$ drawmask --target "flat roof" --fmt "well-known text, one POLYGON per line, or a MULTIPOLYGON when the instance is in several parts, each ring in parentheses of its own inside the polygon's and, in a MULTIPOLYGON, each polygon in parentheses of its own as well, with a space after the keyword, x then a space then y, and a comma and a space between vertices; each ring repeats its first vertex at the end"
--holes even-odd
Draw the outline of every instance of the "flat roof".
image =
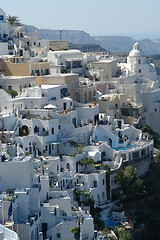
POLYGON ((36 76, 4 76, 0 79, 4 80, 2 79, 10 79, 15 80, 20 79, 24 79, 29 78, 27 79, 36 78, 36 76))

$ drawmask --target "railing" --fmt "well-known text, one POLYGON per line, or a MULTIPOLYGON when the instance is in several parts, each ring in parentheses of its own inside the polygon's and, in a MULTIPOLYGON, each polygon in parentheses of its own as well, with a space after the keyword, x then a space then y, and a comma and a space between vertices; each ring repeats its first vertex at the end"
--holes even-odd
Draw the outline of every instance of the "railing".
POLYGON ((131 164, 131 162, 134 164, 144 161, 149 160, 151 161, 152 160, 152 156, 150 153, 143 156, 139 157, 133 159, 133 158, 130 160, 123 161, 123 165, 126 166, 130 164, 131 164))

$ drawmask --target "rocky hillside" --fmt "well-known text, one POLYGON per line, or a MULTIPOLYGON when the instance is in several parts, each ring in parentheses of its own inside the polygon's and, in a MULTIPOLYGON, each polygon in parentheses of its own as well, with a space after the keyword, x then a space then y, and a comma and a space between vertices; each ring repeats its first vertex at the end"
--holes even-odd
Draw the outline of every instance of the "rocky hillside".
POLYGON ((98 36, 93 38, 97 41, 95 42, 99 42, 99 44, 104 48, 108 50, 106 51, 115 52, 129 52, 132 48, 132 47, 135 42, 135 40, 130 37, 120 36, 98 36))
MULTIPOLYGON (((101 48, 106 50, 108 52, 127 52, 131 51, 133 44, 138 40, 131 38, 133 37, 121 36, 90 36, 89 33, 84 32, 86 31, 74 30, 58 30, 42 29, 38 29, 39 37, 42 39, 56 40, 60 40, 60 39, 69 41, 70 43, 77 44, 89 44, 94 45, 92 44, 100 45, 101 48)), ((149 55, 160 54, 160 40, 158 40, 154 41, 149 39, 146 39, 142 40, 137 41, 140 43, 143 51, 145 55, 149 55)), ((34 32, 36 31, 36 27, 26 25, 26 28, 28 32, 34 32)))
POLYGON ((93 44, 95 43, 91 44, 93 43, 87 44, 82 44, 70 43, 69 41, 69 49, 78 49, 83 52, 105 52, 107 51, 98 44, 93 44))
POLYGON ((26 28, 28 32, 36 32, 34 31, 38 30, 39 36, 41 39, 58 40, 63 39, 61 40, 66 40, 72 43, 79 44, 91 44, 96 43, 95 39, 89 35, 89 34, 84 31, 76 30, 61 30, 61 34, 60 31, 60 30, 40 29, 37 29, 36 27, 28 25, 26 25, 26 28))

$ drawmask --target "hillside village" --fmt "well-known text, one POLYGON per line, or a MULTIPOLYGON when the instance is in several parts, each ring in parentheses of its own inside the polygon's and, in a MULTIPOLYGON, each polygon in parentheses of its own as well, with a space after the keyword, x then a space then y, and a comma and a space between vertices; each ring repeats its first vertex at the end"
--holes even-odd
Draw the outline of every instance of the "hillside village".
POLYGON ((136 172, 137 177, 142 177, 148 172, 155 152, 153 140, 143 133, 140 127, 147 125, 155 132, 160 132, 160 125, 158 120, 160 116, 160 80, 156 73, 155 67, 142 52, 140 43, 134 43, 133 48, 125 61, 102 52, 88 52, 84 53, 76 49, 69 49, 67 41, 39 39, 37 32, 28 33, 23 24, 10 25, 6 18, 5 11, 0 8, 0 159, 0 239, 48 240, 72 240, 76 239, 85 240, 118 239, 115 232, 111 230, 107 237, 99 231, 101 226, 98 222, 103 220, 106 226, 108 221, 119 222, 126 229, 132 230, 132 224, 124 211, 116 211, 115 203, 123 197, 120 193, 120 184, 117 180, 118 173, 131 166, 136 172), (98 209, 102 209, 101 220, 95 214, 98 209))

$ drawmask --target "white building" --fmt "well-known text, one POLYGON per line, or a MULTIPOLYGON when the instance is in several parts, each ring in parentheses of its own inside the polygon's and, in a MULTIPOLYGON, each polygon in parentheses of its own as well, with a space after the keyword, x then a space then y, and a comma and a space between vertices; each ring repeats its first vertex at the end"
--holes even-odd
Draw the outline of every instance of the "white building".
POLYGON ((143 122, 150 126, 154 131, 159 133, 160 131, 159 116, 160 118, 160 97, 159 99, 160 93, 160 89, 154 89, 156 90, 145 91, 143 94, 144 111, 143 116, 143 122))
POLYGON ((0 40, 8 40, 9 34, 9 24, 6 20, 6 15, 4 11, 0 8, 0 40))
POLYGON ((0 225, 0 238, 1 240, 5 239, 10 240, 19 240, 19 238, 16 232, 15 232, 7 227, 6 227, 2 225, 0 225))
POLYGON ((4 89, 5 91, 13 89, 14 90, 18 92, 16 93, 22 92, 22 89, 25 88, 33 86, 36 86, 37 85, 36 81, 36 77, 34 76, 2 76, 0 79, 0 88, 4 89))
POLYGON ((77 73, 81 75, 83 75, 85 71, 86 61, 81 51, 79 50, 67 50, 63 51, 49 51, 48 53, 47 60, 50 64, 50 69, 51 75, 55 74, 56 73, 64 73, 66 72, 77 73))
POLYGON ((141 50, 140 44, 139 43, 135 43, 132 50, 127 58, 127 63, 125 64, 124 62, 122 65, 122 70, 124 70, 127 77, 128 75, 130 76, 134 74, 136 74, 143 78, 151 79, 152 80, 157 81, 157 77, 155 68, 153 64, 149 63, 146 57, 141 50))
POLYGON ((92 62, 88 63, 89 68, 89 72, 93 78, 97 78, 93 80, 97 81, 95 80, 97 79, 102 82, 105 81, 111 81, 112 77, 116 76, 117 69, 117 60, 112 57, 107 56, 103 56, 103 59, 102 56, 99 60, 92 62))
POLYGON ((11 222, 12 222, 13 228, 17 233, 21 239, 39 239, 38 235, 41 228, 40 200, 39 196, 40 186, 36 180, 34 180, 34 171, 33 158, 29 157, 27 158, 23 157, 11 158, 7 158, 6 155, 2 155, 0 165, 1 185, 0 187, 2 194, 1 198, 2 202, 0 214, 2 222, 7 224, 8 217, 11 222), (12 201, 12 207, 9 212, 9 208, 12 201))

